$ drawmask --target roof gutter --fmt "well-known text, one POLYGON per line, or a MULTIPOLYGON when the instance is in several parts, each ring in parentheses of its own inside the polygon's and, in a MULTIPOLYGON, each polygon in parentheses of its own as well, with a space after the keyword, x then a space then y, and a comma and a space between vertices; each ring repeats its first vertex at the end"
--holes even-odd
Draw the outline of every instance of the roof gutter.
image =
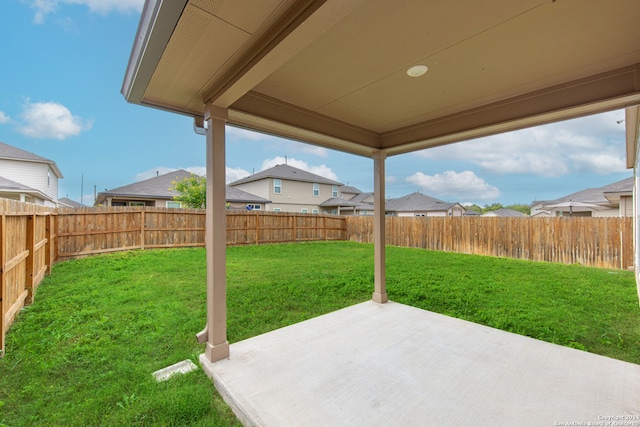
POLYGON ((121 92, 129 103, 141 104, 143 96, 173 32, 188 1, 189 0, 147 0, 144 6, 126 71, 121 92))

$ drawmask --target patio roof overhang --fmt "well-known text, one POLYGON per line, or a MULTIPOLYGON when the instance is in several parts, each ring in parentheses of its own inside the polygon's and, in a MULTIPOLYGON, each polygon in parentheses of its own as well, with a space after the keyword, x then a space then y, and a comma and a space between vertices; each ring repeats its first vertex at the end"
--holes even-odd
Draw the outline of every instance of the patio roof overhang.
POLYGON ((385 159, 389 156, 619 108, 631 110, 640 103, 640 5, 637 0, 616 0, 605 2, 574 0, 523 0, 509 3, 502 0, 407 1, 370 0, 146 0, 122 88, 123 95, 130 102, 192 116, 197 127, 207 124, 207 327, 197 337, 206 344, 205 357, 211 362, 229 357, 226 329, 225 126, 230 124, 372 158, 374 189, 374 302, 381 303, 388 301, 385 282, 385 159))
POLYGON ((222 1, 186 0, 165 1, 151 0, 145 6, 121 93, 131 102, 202 118, 207 104, 229 110, 227 123, 369 157, 377 149, 393 155, 560 120, 631 106, 640 102, 640 4, 635 0, 586 3, 580 0, 466 1, 434 2, 415 0, 392 2, 384 0, 248 0, 222 1), (425 65, 429 70, 421 77, 410 77, 406 72, 414 65, 425 65))

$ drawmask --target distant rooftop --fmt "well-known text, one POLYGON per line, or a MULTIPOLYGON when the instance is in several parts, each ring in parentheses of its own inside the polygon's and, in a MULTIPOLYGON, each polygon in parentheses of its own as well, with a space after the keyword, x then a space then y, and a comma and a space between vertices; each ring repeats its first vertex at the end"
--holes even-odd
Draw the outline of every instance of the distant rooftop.
POLYGON ((414 193, 401 197, 386 200, 386 211, 404 212, 425 211, 440 211, 447 210, 456 203, 446 202, 418 192, 414 192, 414 193))
POLYGON ((284 179, 288 180, 308 182, 333 185, 344 185, 341 183, 291 166, 281 164, 230 183, 229 185, 233 186, 244 183, 251 182, 267 178, 284 179))

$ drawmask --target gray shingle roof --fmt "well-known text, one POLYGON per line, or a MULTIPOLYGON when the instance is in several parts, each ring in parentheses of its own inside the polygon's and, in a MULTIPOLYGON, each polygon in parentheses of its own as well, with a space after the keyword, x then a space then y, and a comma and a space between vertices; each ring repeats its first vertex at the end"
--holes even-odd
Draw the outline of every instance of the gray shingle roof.
POLYGON ((99 196, 120 197, 138 197, 147 198, 172 199, 180 193, 171 189, 173 181, 180 181, 192 175, 193 174, 185 170, 178 170, 151 178, 138 182, 98 193, 99 196))
POLYGON ((346 185, 340 188, 342 193, 354 194, 358 194, 362 193, 362 191, 355 187, 346 185))
POLYGON ((229 185, 233 186, 244 183, 251 182, 267 178, 274 178, 323 184, 336 185, 342 185, 342 183, 293 167, 288 165, 277 165, 273 167, 238 180, 231 183, 229 185))
POLYGON ((32 195, 36 195, 40 198, 55 202, 55 200, 48 195, 39 190, 14 181, 8 179, 0 176, 0 192, 15 193, 23 193, 32 195))
POLYGON ((0 190, 9 191, 21 191, 34 192, 38 192, 38 190, 20 183, 16 182, 0 176, 0 190))
POLYGON ((621 193, 632 192, 635 178, 631 177, 597 188, 590 188, 553 200, 544 203, 543 206, 570 201, 595 204, 610 204, 609 200, 605 197, 604 193, 614 193, 619 192, 621 193))
POLYGON ((226 200, 230 202, 245 203, 271 203, 271 201, 250 193, 244 191, 236 188, 231 187, 227 185, 226 188, 226 200))
MULTIPOLYGON (((98 198, 111 197, 131 197, 161 199, 172 199, 180 193, 171 189, 174 181, 180 181, 193 175, 197 175, 184 170, 178 170, 169 173, 131 184, 103 192, 98 193, 98 198)), ((246 203, 271 203, 271 201, 241 190, 227 186, 226 189, 226 200, 231 202, 246 203)))
POLYGON ((527 216, 523 213, 512 209, 503 208, 487 212, 482 215, 482 216, 491 217, 491 216, 498 217, 523 217, 527 216))
POLYGON ((416 192, 403 197, 392 199, 388 199, 386 202, 386 211, 404 212, 427 211, 446 211, 457 203, 447 202, 416 192))
POLYGON ((58 167, 54 161, 35 154, 7 144, 0 141, 0 159, 16 160, 23 161, 35 162, 40 163, 48 163, 53 171, 59 178, 63 177, 58 167))
POLYGON ((86 206, 80 203, 68 198, 65 197, 63 198, 58 199, 59 204, 72 208, 77 208, 86 207, 86 206))
POLYGON ((319 206, 323 207, 327 207, 342 206, 354 207, 358 205, 357 203, 350 200, 339 198, 330 198, 321 203, 319 206))

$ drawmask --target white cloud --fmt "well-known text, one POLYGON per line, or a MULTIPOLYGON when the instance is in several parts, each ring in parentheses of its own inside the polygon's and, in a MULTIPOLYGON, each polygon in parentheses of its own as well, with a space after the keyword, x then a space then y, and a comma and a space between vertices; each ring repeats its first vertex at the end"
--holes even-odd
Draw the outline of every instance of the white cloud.
POLYGON ((159 166, 158 167, 139 173, 134 177, 134 181, 137 182, 152 178, 160 175, 164 175, 171 172, 178 170, 178 168, 174 168, 159 166))
POLYGON ((226 167, 226 183, 234 182, 235 181, 248 176, 251 174, 249 172, 243 169, 239 168, 234 168, 226 167))
POLYGON ((31 0, 30 7, 35 10, 34 23, 39 24, 43 24, 45 16, 56 11, 60 5, 79 5, 88 7, 91 12, 103 14, 107 14, 112 11, 116 11, 122 13, 140 12, 144 4, 144 0, 31 0))
POLYGON ((88 130, 92 127, 92 122, 71 114, 68 108, 61 104, 53 102, 48 102, 44 103, 28 103, 24 109, 20 116, 21 123, 17 130, 26 136, 34 138, 50 138, 62 140, 79 134, 83 131, 88 130))
POLYGON ((11 121, 10 117, 5 114, 4 112, 0 111, 0 124, 5 124, 10 122, 11 121))
POLYGON ((319 157, 324 157, 324 158, 328 157, 329 151, 328 149, 306 143, 290 142, 296 145, 293 151, 298 151, 310 154, 319 157))
POLYGON ((493 136, 421 151, 419 155, 436 160, 451 160, 471 162, 490 172, 498 174, 533 174, 546 177, 560 177, 576 171, 606 174, 625 171, 625 128, 616 122, 625 116, 622 110, 597 115, 493 136))
POLYGON ((418 172, 413 175, 406 178, 406 182, 416 185, 427 194, 437 197, 443 197, 447 200, 452 201, 457 199, 480 200, 489 200, 496 199, 500 194, 499 189, 489 184, 481 178, 471 171, 467 171, 457 172, 449 170, 442 173, 443 174, 428 175, 418 172))
POLYGON ((332 180, 338 181, 338 177, 331 169, 331 168, 325 165, 314 166, 310 166, 307 162, 300 160, 292 158, 276 157, 272 159, 263 160, 261 171, 280 164, 286 164, 332 180))

